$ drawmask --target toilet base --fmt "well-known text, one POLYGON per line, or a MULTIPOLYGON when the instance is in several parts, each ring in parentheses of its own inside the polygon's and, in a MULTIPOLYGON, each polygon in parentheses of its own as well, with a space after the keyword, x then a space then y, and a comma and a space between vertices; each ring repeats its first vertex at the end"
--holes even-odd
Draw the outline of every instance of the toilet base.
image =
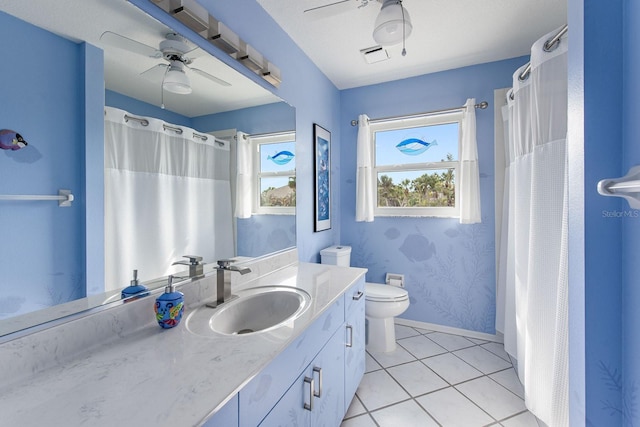
POLYGON ((377 318, 367 317, 368 325, 368 331, 366 349, 373 352, 394 352, 396 348, 394 317, 384 318, 377 318))

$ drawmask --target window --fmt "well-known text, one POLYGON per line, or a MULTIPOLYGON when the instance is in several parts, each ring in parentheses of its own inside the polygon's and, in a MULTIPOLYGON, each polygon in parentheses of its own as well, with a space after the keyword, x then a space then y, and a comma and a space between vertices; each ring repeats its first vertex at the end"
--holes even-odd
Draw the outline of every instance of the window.
POLYGON ((255 161, 253 162, 255 166, 256 185, 255 204, 257 214, 295 214, 296 196, 295 153, 295 132, 283 133, 252 137, 252 141, 254 145, 255 161))
POLYGON ((374 143, 374 171, 377 182, 377 198, 375 209, 375 216, 414 216, 459 217, 459 196, 456 180, 459 175, 460 127, 462 112, 456 112, 413 118, 390 120, 371 124, 372 139, 374 143))

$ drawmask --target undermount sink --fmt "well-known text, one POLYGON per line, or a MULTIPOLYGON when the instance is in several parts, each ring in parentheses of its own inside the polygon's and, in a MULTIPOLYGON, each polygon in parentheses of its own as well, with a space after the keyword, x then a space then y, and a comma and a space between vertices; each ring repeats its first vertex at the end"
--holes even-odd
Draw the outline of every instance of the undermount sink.
POLYGON ((297 288, 282 286, 266 286, 247 289, 237 293, 237 298, 216 308, 210 308, 205 305, 200 307, 189 314, 186 320, 186 326, 189 331, 197 335, 212 336, 216 333, 226 335, 242 335, 270 331, 283 326, 296 319, 308 308, 311 298, 309 294, 303 290, 297 288))

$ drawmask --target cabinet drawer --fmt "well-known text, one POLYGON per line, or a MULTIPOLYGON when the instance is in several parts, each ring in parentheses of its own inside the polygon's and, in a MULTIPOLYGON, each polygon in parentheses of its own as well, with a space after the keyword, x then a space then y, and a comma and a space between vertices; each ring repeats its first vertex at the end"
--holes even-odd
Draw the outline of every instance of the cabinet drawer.
POLYGON ((341 297, 307 328, 305 332, 292 343, 277 357, 239 392, 240 426, 255 427, 265 417, 300 374, 309 364, 337 330, 341 327, 344 321, 344 299, 341 297))
POLYGON ((364 307, 365 299, 365 284, 364 275, 362 275, 360 279, 348 289, 345 293, 345 317, 348 316, 360 303, 364 307))

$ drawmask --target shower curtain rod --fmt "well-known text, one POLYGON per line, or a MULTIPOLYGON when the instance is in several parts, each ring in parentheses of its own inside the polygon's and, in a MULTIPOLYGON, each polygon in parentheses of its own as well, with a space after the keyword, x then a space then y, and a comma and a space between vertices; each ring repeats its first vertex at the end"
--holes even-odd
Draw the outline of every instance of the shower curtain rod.
MULTIPOLYGON (((438 114, 450 113, 459 111, 463 110, 466 106, 461 106, 461 107, 445 109, 437 110, 411 115, 396 116, 383 118, 373 119, 369 119, 369 123, 378 123, 402 119, 409 119, 425 117, 438 114)), ((474 105, 475 108, 480 109, 486 109, 489 105, 487 101, 483 101, 479 103, 474 105)), ((352 120, 351 123, 352 126, 358 126, 358 120, 352 120)))
MULTIPOLYGON (((295 133, 295 130, 288 130, 290 131, 270 132, 255 134, 243 134, 243 139, 253 138, 265 136, 276 136, 285 135, 293 133, 295 133)), ((233 138, 237 140, 237 135, 236 136, 235 134, 233 138)))
MULTIPOLYGON (((132 120, 138 122, 143 126, 148 126, 150 122, 146 119, 137 117, 126 114, 124 115, 125 121, 132 120)), ((179 134, 183 134, 183 129, 179 127, 172 126, 165 123, 162 127, 166 130, 171 130, 179 134)), ((206 141, 208 140, 208 136, 194 132, 193 133, 193 137, 206 141)))
MULTIPOLYGON (((566 23, 558 32, 557 34, 549 39, 544 43, 543 50, 546 52, 550 52, 556 48, 559 44, 560 40, 568 31, 568 26, 566 23)), ((518 77, 519 81, 523 81, 527 79, 531 71, 531 63, 529 62, 521 73, 518 77)))

